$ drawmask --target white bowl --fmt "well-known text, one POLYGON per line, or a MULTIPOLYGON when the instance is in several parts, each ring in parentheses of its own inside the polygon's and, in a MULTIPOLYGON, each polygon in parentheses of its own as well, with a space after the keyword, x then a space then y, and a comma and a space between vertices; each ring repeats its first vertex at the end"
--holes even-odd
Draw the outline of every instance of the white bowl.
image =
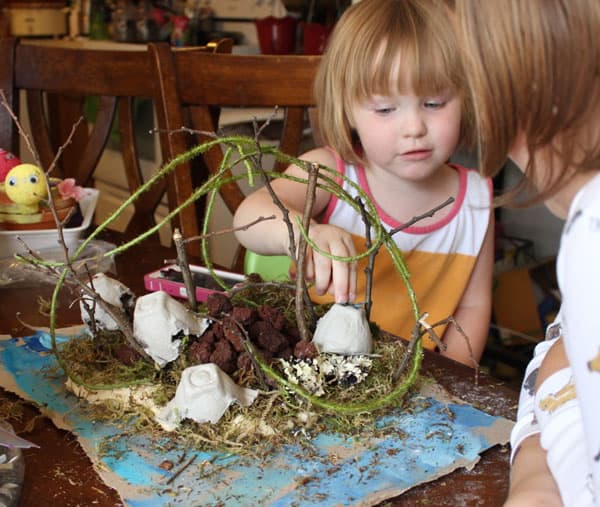
MULTIPOLYGON (((0 258, 12 257, 16 253, 26 253, 26 249, 18 238, 25 242, 30 249, 37 252, 49 249, 55 249, 58 245, 58 240, 57 229, 34 230, 8 231, 0 230, 0 258)), ((83 217, 81 225, 77 227, 63 229, 64 237, 67 247, 71 250, 76 246, 86 230, 91 224, 98 199, 99 193, 98 189, 86 188, 86 195, 79 203, 83 217)))

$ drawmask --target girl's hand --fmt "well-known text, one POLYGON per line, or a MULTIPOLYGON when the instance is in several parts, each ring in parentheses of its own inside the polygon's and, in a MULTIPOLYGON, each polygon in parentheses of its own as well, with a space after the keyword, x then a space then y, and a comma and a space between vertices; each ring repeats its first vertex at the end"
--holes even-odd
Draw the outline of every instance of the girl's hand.
MULTIPOLYGON (((314 287, 317 294, 322 296, 326 292, 333 295, 336 303, 345 303, 354 301, 356 288, 356 263, 337 261, 324 256, 308 247, 305 263, 305 274, 308 280, 314 280, 314 287)), ((357 255, 351 235, 347 231, 332 225, 312 223, 308 232, 312 241, 322 250, 336 256, 343 257, 351 257, 357 255)))

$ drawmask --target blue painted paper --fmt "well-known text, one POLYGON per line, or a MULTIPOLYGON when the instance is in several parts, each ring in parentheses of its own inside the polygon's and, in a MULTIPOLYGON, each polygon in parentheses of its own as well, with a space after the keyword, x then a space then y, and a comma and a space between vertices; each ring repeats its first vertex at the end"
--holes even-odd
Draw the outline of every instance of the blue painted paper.
POLYGON ((40 335, 19 339, 0 340, 0 377, 2 386, 45 407, 55 422, 76 435, 93 462, 102 463, 99 472, 107 483, 118 491, 126 504, 135 507, 148 507, 168 505, 197 506, 294 506, 373 505, 424 482, 430 481, 459 467, 473 465, 481 452, 508 439, 512 423, 503 418, 491 416, 471 406, 417 396, 412 400, 413 412, 393 411, 377 420, 378 425, 392 431, 392 435, 384 438, 349 439, 337 433, 322 433, 312 439, 310 450, 301 445, 285 447, 260 460, 217 452, 195 452, 183 447, 167 446, 169 439, 156 440, 142 434, 132 436, 116 425, 90 421, 82 407, 82 402, 64 389, 64 376, 56 370, 56 359, 40 345, 40 335), (166 459, 177 464, 170 472, 159 467, 166 459), (173 480, 180 467, 185 469, 173 480))

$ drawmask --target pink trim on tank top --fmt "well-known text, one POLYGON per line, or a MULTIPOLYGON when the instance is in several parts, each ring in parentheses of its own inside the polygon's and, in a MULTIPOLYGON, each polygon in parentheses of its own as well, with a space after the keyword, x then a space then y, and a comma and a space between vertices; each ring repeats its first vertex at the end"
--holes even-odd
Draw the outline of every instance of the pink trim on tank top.
MULTIPOLYGON (((467 169, 459 165, 453 164, 448 164, 459 173, 459 187, 457 196, 449 213, 440 220, 427 226, 412 226, 405 229, 402 232, 413 234, 424 234, 432 232, 446 226, 458 213, 465 199, 467 183, 467 169)), ((362 165, 356 167, 359 185, 365 192, 373 202, 381 219, 384 223, 392 228, 397 228, 403 224, 388 215, 378 204, 374 199, 369 187, 364 167, 362 165)), ((332 196, 329 201, 323 216, 323 222, 327 224, 338 202, 337 196, 332 196)), ((332 150, 336 160, 336 170, 341 175, 345 175, 345 166, 339 155, 332 150)), ((342 186, 343 181, 340 176, 335 181, 342 186)))

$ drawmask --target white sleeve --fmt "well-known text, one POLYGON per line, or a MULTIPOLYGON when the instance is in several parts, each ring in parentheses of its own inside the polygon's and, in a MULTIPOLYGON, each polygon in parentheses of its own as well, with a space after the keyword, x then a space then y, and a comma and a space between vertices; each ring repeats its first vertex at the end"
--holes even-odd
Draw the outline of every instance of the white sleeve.
POLYGON ((535 413, 541 433, 540 444, 545 451, 548 466, 557 484, 563 504, 568 507, 590 507, 594 505, 594 497, 590 471, 586 458, 587 454, 579 402, 577 398, 571 367, 567 367, 552 374, 540 385, 535 396, 535 413))
MULTIPOLYGON (((539 343, 534 350, 534 355, 527 367, 521 389, 517 414, 517 420, 511 432, 511 464, 520 445, 527 437, 541 432, 534 412, 535 398, 535 387, 538 371, 541 364, 551 346, 557 341, 557 336, 539 343)), ((560 328, 560 316, 548 329, 547 336, 554 336, 555 330, 560 328)))
POLYGON ((600 299, 600 178, 596 177, 585 187, 584 191, 574 202, 561 239, 561 249, 557 264, 558 279, 562 297, 563 336, 568 357, 572 369, 583 422, 583 430, 587 455, 587 463, 592 475, 595 490, 600 498, 600 299))

